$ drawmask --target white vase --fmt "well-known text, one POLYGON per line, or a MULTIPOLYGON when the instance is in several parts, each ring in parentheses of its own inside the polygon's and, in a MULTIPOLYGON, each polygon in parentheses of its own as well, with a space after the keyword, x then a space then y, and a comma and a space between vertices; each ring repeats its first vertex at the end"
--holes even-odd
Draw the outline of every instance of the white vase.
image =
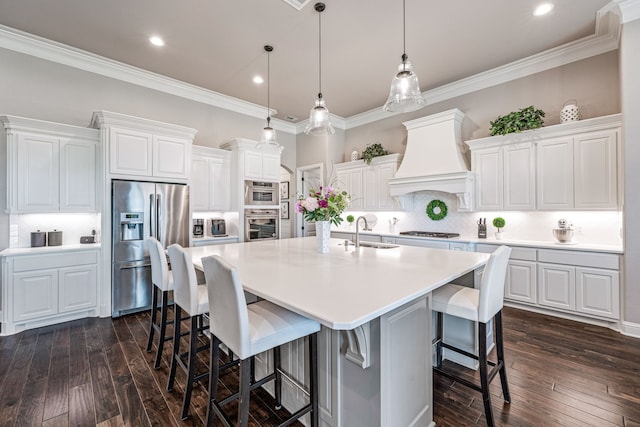
POLYGON ((502 240, 503 236, 503 232, 496 232, 495 235, 496 240, 502 240))
POLYGON ((317 249, 318 253, 329 253, 329 243, 330 239, 331 225, 330 221, 316 221, 316 237, 317 249))

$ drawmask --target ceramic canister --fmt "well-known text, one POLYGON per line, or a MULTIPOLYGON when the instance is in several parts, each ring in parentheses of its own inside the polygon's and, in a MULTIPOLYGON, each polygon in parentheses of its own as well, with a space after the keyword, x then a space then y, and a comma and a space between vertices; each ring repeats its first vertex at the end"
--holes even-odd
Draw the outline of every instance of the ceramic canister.
POLYGON ((46 232, 42 232, 39 230, 35 231, 37 232, 31 232, 31 247, 41 247, 46 246, 46 232))
POLYGON ((47 236, 48 246, 57 246, 62 245, 62 231, 59 231, 56 230, 52 231, 48 231, 47 236))

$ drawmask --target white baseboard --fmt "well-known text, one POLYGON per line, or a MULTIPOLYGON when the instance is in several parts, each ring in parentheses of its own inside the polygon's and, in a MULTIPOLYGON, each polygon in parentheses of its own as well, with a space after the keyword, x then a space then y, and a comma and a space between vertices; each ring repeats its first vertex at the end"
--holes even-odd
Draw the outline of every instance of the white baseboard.
POLYGON ((640 324, 624 321, 622 322, 621 323, 621 328, 620 332, 625 335, 637 338, 640 338, 640 324))

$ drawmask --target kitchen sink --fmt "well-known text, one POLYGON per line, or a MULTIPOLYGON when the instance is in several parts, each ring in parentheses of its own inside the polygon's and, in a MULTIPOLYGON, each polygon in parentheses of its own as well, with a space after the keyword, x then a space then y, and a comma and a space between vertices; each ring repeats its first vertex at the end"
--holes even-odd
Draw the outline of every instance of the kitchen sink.
POLYGON ((377 242, 361 241, 359 246, 365 247, 369 247, 379 249, 387 249, 396 248, 400 246, 395 244, 377 242))

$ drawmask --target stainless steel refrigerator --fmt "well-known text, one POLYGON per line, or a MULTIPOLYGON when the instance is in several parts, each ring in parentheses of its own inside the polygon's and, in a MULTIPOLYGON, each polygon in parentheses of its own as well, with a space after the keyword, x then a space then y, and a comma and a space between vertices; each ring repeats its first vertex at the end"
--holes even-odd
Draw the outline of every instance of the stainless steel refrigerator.
POLYGON ((112 317, 118 317, 125 314, 151 308, 151 265, 146 240, 150 235, 157 238, 165 248, 175 243, 185 247, 189 245, 190 220, 189 215, 189 189, 187 185, 175 184, 113 180, 112 185, 112 317))

